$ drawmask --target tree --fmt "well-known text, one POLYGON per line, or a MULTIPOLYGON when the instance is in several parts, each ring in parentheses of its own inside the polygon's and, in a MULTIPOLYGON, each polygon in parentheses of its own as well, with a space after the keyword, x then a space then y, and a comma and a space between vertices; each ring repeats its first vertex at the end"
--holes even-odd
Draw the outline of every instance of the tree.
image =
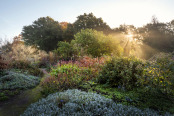
POLYGON ((63 40, 68 42, 72 42, 70 41, 75 38, 74 37, 75 32, 73 24, 69 23, 68 22, 67 27, 64 31, 63 34, 63 40))
POLYGON ((59 56, 60 57, 66 60, 70 59, 71 58, 72 58, 74 52, 73 48, 71 44, 65 41, 66 42, 61 42, 63 41, 59 42, 58 43, 58 47, 56 51, 55 51, 59 56))
POLYGON ((128 56, 133 55, 139 57, 140 57, 140 50, 141 52, 140 47, 141 43, 140 39, 142 38, 138 31, 138 29, 133 25, 128 25, 125 24, 121 25, 117 28, 115 28, 113 29, 111 34, 115 37, 116 37, 120 40, 120 44, 124 49, 124 56, 128 56))
POLYGON ((162 23, 158 22, 158 20, 153 18, 152 22, 148 24, 141 28, 139 28, 139 31, 143 38, 142 37, 142 42, 147 45, 161 52, 173 52, 174 50, 174 33, 170 27, 171 27, 173 26, 166 23, 162 23))
POLYGON ((68 22, 60 22, 60 27, 61 25, 62 30, 66 30, 67 28, 68 22))
POLYGON ((84 15, 82 15, 78 16, 76 21, 74 23, 74 28, 76 33, 80 31, 81 29, 85 29, 89 28, 90 29, 94 29, 98 31, 103 31, 105 33, 109 33, 111 29, 110 28, 105 22, 103 22, 102 18, 97 18, 92 14, 94 13, 90 13, 88 14, 84 13, 84 15))
POLYGON ((100 32, 95 30, 89 29, 84 29, 86 30, 82 30, 76 34, 75 33, 75 38, 71 43, 73 46, 74 50, 77 50, 80 56, 81 55, 92 55, 94 57, 99 57, 103 55, 111 55, 111 53, 116 54, 114 55, 120 56, 121 54, 121 47, 119 45, 118 41, 111 36, 109 35, 107 36, 102 33, 104 32, 100 32))
POLYGON ((41 49, 47 51, 47 52, 55 49, 57 46, 58 41, 62 41, 63 40, 62 35, 63 32, 59 23, 60 22, 55 21, 51 18, 47 16, 48 17, 42 17, 37 20, 33 22, 33 24, 28 26, 24 26, 22 32, 23 40, 24 40, 26 44, 32 45, 36 45, 37 46, 41 49))

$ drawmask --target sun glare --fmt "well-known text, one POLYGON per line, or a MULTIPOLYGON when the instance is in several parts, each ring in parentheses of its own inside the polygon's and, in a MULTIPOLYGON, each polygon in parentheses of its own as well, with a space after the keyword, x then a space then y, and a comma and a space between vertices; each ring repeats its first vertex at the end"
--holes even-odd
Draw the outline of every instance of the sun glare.
POLYGON ((133 34, 129 33, 128 33, 127 37, 130 42, 134 41, 133 40, 133 34))

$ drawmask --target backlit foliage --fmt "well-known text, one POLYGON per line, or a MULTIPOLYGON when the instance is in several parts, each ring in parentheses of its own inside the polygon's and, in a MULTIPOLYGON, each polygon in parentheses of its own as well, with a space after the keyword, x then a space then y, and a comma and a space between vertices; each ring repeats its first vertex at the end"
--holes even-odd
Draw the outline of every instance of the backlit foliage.
POLYGON ((109 35, 107 36, 105 35, 101 32, 99 32, 95 30, 89 29, 85 29, 87 30, 81 30, 81 32, 77 33, 75 36, 75 40, 72 41, 73 47, 78 51, 78 55, 92 55, 94 57, 101 57, 103 55, 109 55, 113 54, 117 56, 120 56, 122 51, 122 49, 119 44, 119 43, 116 39, 112 38, 113 37, 109 35))
POLYGON ((6 57, 10 58, 9 59, 13 61, 20 60, 24 61, 35 62, 39 61, 42 57, 47 56, 47 53, 43 51, 39 50, 33 46, 28 46, 23 43, 14 43, 12 44, 11 44, 9 48, 11 50, 5 50, 8 52, 5 52, 6 57))

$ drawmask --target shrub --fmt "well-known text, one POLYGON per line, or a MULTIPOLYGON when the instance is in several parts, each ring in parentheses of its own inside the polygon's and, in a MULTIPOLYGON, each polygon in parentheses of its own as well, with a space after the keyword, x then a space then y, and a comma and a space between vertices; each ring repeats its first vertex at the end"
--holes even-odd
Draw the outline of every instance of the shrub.
POLYGON ((32 65, 27 61, 14 61, 9 64, 10 68, 15 69, 20 69, 21 72, 25 72, 32 75, 37 76, 43 76, 43 72, 37 67, 32 65))
POLYGON ((88 56, 85 56, 80 59, 79 60, 77 64, 79 64, 80 67, 84 67, 93 68, 98 68, 103 65, 104 65, 105 61, 105 58, 103 57, 97 58, 99 57, 95 58, 92 58, 88 56))
POLYGON ((47 57, 43 57, 43 59, 42 57, 38 63, 36 63, 36 67, 37 66, 40 68, 47 68, 50 64, 49 59, 47 57))
POLYGON ((54 51, 59 55, 59 56, 61 59, 70 60, 73 56, 74 54, 75 56, 75 53, 71 44, 67 42, 58 42, 58 46, 57 50, 54 51))
POLYGON ((104 64, 105 60, 104 58, 91 58, 86 56, 76 61, 59 61, 57 65, 52 68, 50 73, 51 75, 50 77, 45 79, 42 83, 42 85, 44 89, 42 92, 42 93, 47 95, 48 94, 53 92, 57 90, 63 90, 65 89, 78 87, 81 83, 86 81, 96 79, 96 78, 98 74, 99 70, 101 70, 101 66, 104 64))
POLYGON ((10 90, 2 90, 1 88, 0 93, 0 101, 5 101, 9 99, 11 97, 16 95, 20 93, 20 89, 10 90))
MULTIPOLYGON (((98 115, 105 116, 125 116, 129 115, 132 116, 136 115, 141 116, 152 115, 154 116, 159 115, 159 112, 154 111, 149 109, 141 110, 132 106, 127 106, 119 104, 114 103, 111 99, 108 99, 98 94, 89 92, 83 92, 76 89, 74 90, 69 90, 62 92, 58 92, 54 94, 49 95, 47 98, 44 98, 33 104, 31 104, 21 116, 25 116, 36 115, 40 116, 41 115, 53 115, 57 116, 68 115, 83 116, 81 115, 92 116, 98 115)), ((168 116, 172 114, 167 113, 163 115, 168 115, 168 116)))
POLYGON ((72 40, 71 43, 73 46, 74 50, 76 50, 80 56, 86 55, 90 55, 94 57, 101 57, 103 55, 111 55, 111 53, 116 54, 114 55, 120 56, 122 51, 122 48, 120 46, 118 41, 111 36, 109 35, 107 36, 102 33, 95 30, 89 29, 84 29, 86 30, 81 30, 81 32, 79 32, 74 36, 75 38, 75 40, 72 40))
POLYGON ((156 90, 166 94, 171 93, 174 95, 174 63, 174 55, 165 53, 161 53, 157 55, 150 59, 150 62, 148 63, 146 67, 147 67, 145 71, 144 70, 144 75, 141 81, 148 90, 156 90))
POLYGON ((139 86, 138 81, 138 80, 143 74, 144 67, 144 63, 140 60, 133 57, 126 58, 122 57, 120 58, 113 58, 105 64, 102 70, 99 74, 99 75, 98 79, 99 83, 103 84, 107 84, 113 87, 116 87, 121 86, 126 88, 127 89, 133 89, 135 87, 139 86))
POLYGON ((32 68, 32 67, 28 61, 24 61, 20 60, 18 61, 14 61, 9 64, 10 68, 21 69, 27 69, 32 68))
POLYGON ((25 89, 29 88, 34 87, 39 84, 40 80, 40 78, 39 77, 35 77, 35 76, 20 74, 22 73, 9 72, 9 74, 4 76, 0 78, 0 89, 10 89, 8 90, 13 89, 11 90, 16 89, 25 89))
POLYGON ((3 51, 5 51, 5 55, 10 59, 13 61, 26 61, 32 63, 37 62, 43 57, 45 57, 49 55, 45 52, 37 49, 36 47, 32 46, 28 46, 26 45, 22 42, 14 42, 10 45, 7 44, 8 50, 7 48, 3 51))
POLYGON ((8 67, 7 66, 8 64, 6 60, 2 55, 0 52, 0 76, 6 75, 5 74, 6 70, 8 67))
POLYGON ((47 68, 51 65, 49 64, 55 64, 56 63, 58 58, 56 54, 52 52, 50 52, 49 51, 48 56, 44 56, 40 58, 38 62, 36 64, 39 66, 37 67, 43 68, 47 68))
POLYGON ((50 77, 45 79, 42 83, 42 85, 44 89, 43 93, 51 93, 52 91, 57 90, 62 90, 70 88, 74 88, 78 86, 82 81, 86 81, 91 79, 93 75, 92 74, 92 70, 88 68, 81 68, 79 67, 75 64, 69 64, 71 63, 63 65, 56 67, 58 68, 53 68, 50 73, 51 75, 50 77), (50 88, 50 92, 49 91, 50 88))

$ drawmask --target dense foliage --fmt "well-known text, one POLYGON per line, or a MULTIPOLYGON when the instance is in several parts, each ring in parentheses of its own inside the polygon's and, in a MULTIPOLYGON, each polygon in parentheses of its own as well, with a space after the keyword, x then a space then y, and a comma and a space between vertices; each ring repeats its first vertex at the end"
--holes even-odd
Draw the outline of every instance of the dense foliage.
POLYGON ((165 94, 172 94, 174 95, 174 63, 174 54, 161 53, 151 58, 150 63, 147 64, 147 68, 146 68, 143 80, 144 86, 151 90, 154 90, 159 91, 165 94))
POLYGON ((75 36, 75 40, 72 41, 72 42, 74 49, 76 49, 80 55, 86 55, 84 54, 91 55, 94 57, 101 57, 103 55, 111 55, 112 52, 115 55, 120 56, 122 50, 117 40, 115 39, 111 36, 107 36, 105 35, 101 32, 96 31, 91 29, 84 29, 86 30, 81 30, 81 32, 77 33, 75 36))
MULTIPOLYGON (((159 113, 155 111, 147 109, 143 110, 141 110, 132 106, 127 106, 119 104, 114 103, 111 99, 108 99, 98 94, 89 92, 84 92, 74 89, 76 90, 68 90, 64 92, 60 92, 53 94, 49 95, 48 97, 37 102, 29 106, 22 116, 35 115, 74 115, 78 116, 85 115, 103 115, 101 116, 116 115, 120 116, 127 115, 138 115, 142 116, 147 115, 159 115, 159 113)), ((166 115, 166 116, 171 114, 168 113, 164 114, 166 115)))
POLYGON ((148 91, 161 92, 165 94, 174 94, 173 90, 174 80, 174 64, 173 55, 171 54, 164 54, 154 58, 156 59, 149 62, 142 62, 142 61, 135 58, 129 57, 131 58, 115 58, 110 61, 107 62, 100 73, 99 74, 98 82, 102 84, 106 84, 111 86, 114 87, 120 87, 118 88, 124 87, 129 90, 138 87, 142 87, 146 90, 148 91))
POLYGON ((122 104, 125 105, 129 105, 137 107, 142 109, 147 108, 149 108, 160 112, 160 114, 164 114, 166 112, 174 113, 174 102, 172 97, 167 96, 164 94, 158 92, 158 93, 154 91, 146 91, 143 89, 139 88, 127 91, 126 92, 125 88, 118 87, 118 88, 107 86, 104 84, 98 84, 91 81, 89 81, 81 85, 81 90, 86 91, 92 91, 90 92, 101 94, 101 95, 111 99, 116 103, 122 104))
POLYGON ((55 21, 51 18, 47 16, 48 17, 44 17, 37 19, 39 20, 34 21, 32 25, 26 26, 23 27, 23 31, 22 33, 23 39, 27 44, 31 45, 35 45, 39 47, 39 48, 48 52, 48 51, 53 50, 57 47, 57 42, 63 40, 62 35, 63 32, 59 23, 60 22, 55 21))
POLYGON ((20 70, 20 72, 26 73, 31 75, 38 76, 43 76, 43 72, 37 67, 33 65, 32 66, 29 62, 25 61, 14 61, 10 63, 9 66, 10 68, 16 70, 16 71, 20 70))
POLYGON ((139 86, 138 81, 138 80, 143 74, 144 67, 144 63, 140 60, 137 59, 133 57, 128 58, 124 57, 126 58, 114 58, 106 63, 99 75, 99 80, 98 78, 99 83, 103 84, 107 84, 113 87, 125 87, 127 89, 132 89, 139 86))
POLYGON ((59 90, 59 91, 70 88, 74 88, 78 86, 83 80, 87 80, 91 78, 88 74, 90 74, 92 71, 89 69, 84 69, 86 68, 82 69, 77 66, 78 65, 72 64, 65 64, 67 65, 63 65, 51 70, 51 77, 48 78, 43 81, 42 83, 43 89, 44 87, 43 93, 46 94, 59 90))
POLYGON ((4 55, 5 56, 10 60, 8 61, 18 61, 18 60, 22 61, 26 61, 31 63, 35 62, 39 62, 37 61, 41 60, 42 56, 43 57, 49 56, 48 55, 45 51, 37 49, 36 47, 32 46, 25 45, 24 43, 19 41, 19 42, 14 41, 12 44, 10 44, 4 45, 2 51, 3 49, 4 55))
POLYGON ((143 38, 142 39, 143 43, 147 45, 160 51, 161 52, 173 52, 174 50, 174 35, 173 24, 171 23, 161 23, 156 20, 157 19, 152 19, 154 20, 150 23, 141 28, 138 29, 140 34, 143 38))
POLYGON ((90 13, 88 14, 84 13, 83 15, 78 16, 76 21, 73 23, 74 27, 76 33, 80 31, 82 29, 94 29, 98 31, 103 31, 105 33, 109 33, 110 29, 111 30, 109 26, 101 19, 103 18, 97 18, 92 14, 94 13, 90 13))
POLYGON ((38 85, 41 77, 45 74, 39 86, 39 92, 46 96, 51 93, 58 92, 47 97, 32 105, 22 115, 82 115, 82 113, 88 115, 171 115, 164 112, 174 113, 174 53, 171 52, 174 51, 174 20, 168 23, 160 23, 157 19, 153 18, 152 22, 142 27, 137 28, 132 25, 119 25, 121 26, 112 30, 101 18, 97 18, 91 13, 88 14, 80 15, 74 23, 58 22, 49 17, 43 17, 33 22, 33 24, 25 27, 24 25, 22 35, 15 37, 13 43, 8 43, 0 48, 0 49, 8 59, 8 63, 0 56, 0 101, 6 100, 10 97, 19 93, 24 90, 38 85), (80 90, 91 91, 92 93, 81 92, 80 90), (148 110, 143 108, 149 108, 157 111, 148 110), (147 60, 142 60, 137 58, 149 59, 147 60), (78 90, 67 90, 68 89, 80 89, 78 90), (102 96, 104 96, 112 99, 107 99, 102 96), (7 68, 6 63, 8 66, 8 70, 4 70, 7 68), (68 91, 63 92, 59 92, 64 90, 68 91), (158 53, 162 51, 166 53, 158 53), (131 106, 124 106, 126 105, 133 105, 131 106), (49 52, 53 50, 55 52, 49 52), (102 95, 95 94, 97 93, 102 95), (134 106, 139 108, 132 107, 134 106))
POLYGON ((60 91, 63 90, 70 88, 76 88, 83 82, 91 80, 95 78, 101 68, 101 67, 104 63, 104 58, 99 59, 95 58, 94 58, 85 57, 78 61, 61 61, 55 66, 51 69, 50 74, 51 76, 43 80, 42 84, 43 88, 43 89, 42 93, 46 95, 50 93, 54 92, 58 90, 60 91))
POLYGON ((74 39, 75 29, 74 30, 74 25, 70 23, 69 24, 68 22, 67 27, 63 32, 63 40, 69 42, 71 42, 72 39, 74 39))
POLYGON ((8 67, 8 65, 7 67, 8 63, 4 57, 3 57, 1 53, 0 54, 0 76, 2 76, 6 73, 5 72, 8 67))
POLYGON ((73 50, 72 44, 71 44, 67 42, 58 42, 58 47, 56 51, 55 49, 55 51, 61 59, 69 60, 68 59, 70 60, 75 54, 76 54, 74 48, 73 50))
POLYGON ((16 89, 25 89, 29 88, 34 87, 39 84, 40 80, 40 78, 38 77, 33 76, 20 73, 10 72, 8 72, 8 74, 0 78, 0 90, 7 89, 11 90, 16 89))

